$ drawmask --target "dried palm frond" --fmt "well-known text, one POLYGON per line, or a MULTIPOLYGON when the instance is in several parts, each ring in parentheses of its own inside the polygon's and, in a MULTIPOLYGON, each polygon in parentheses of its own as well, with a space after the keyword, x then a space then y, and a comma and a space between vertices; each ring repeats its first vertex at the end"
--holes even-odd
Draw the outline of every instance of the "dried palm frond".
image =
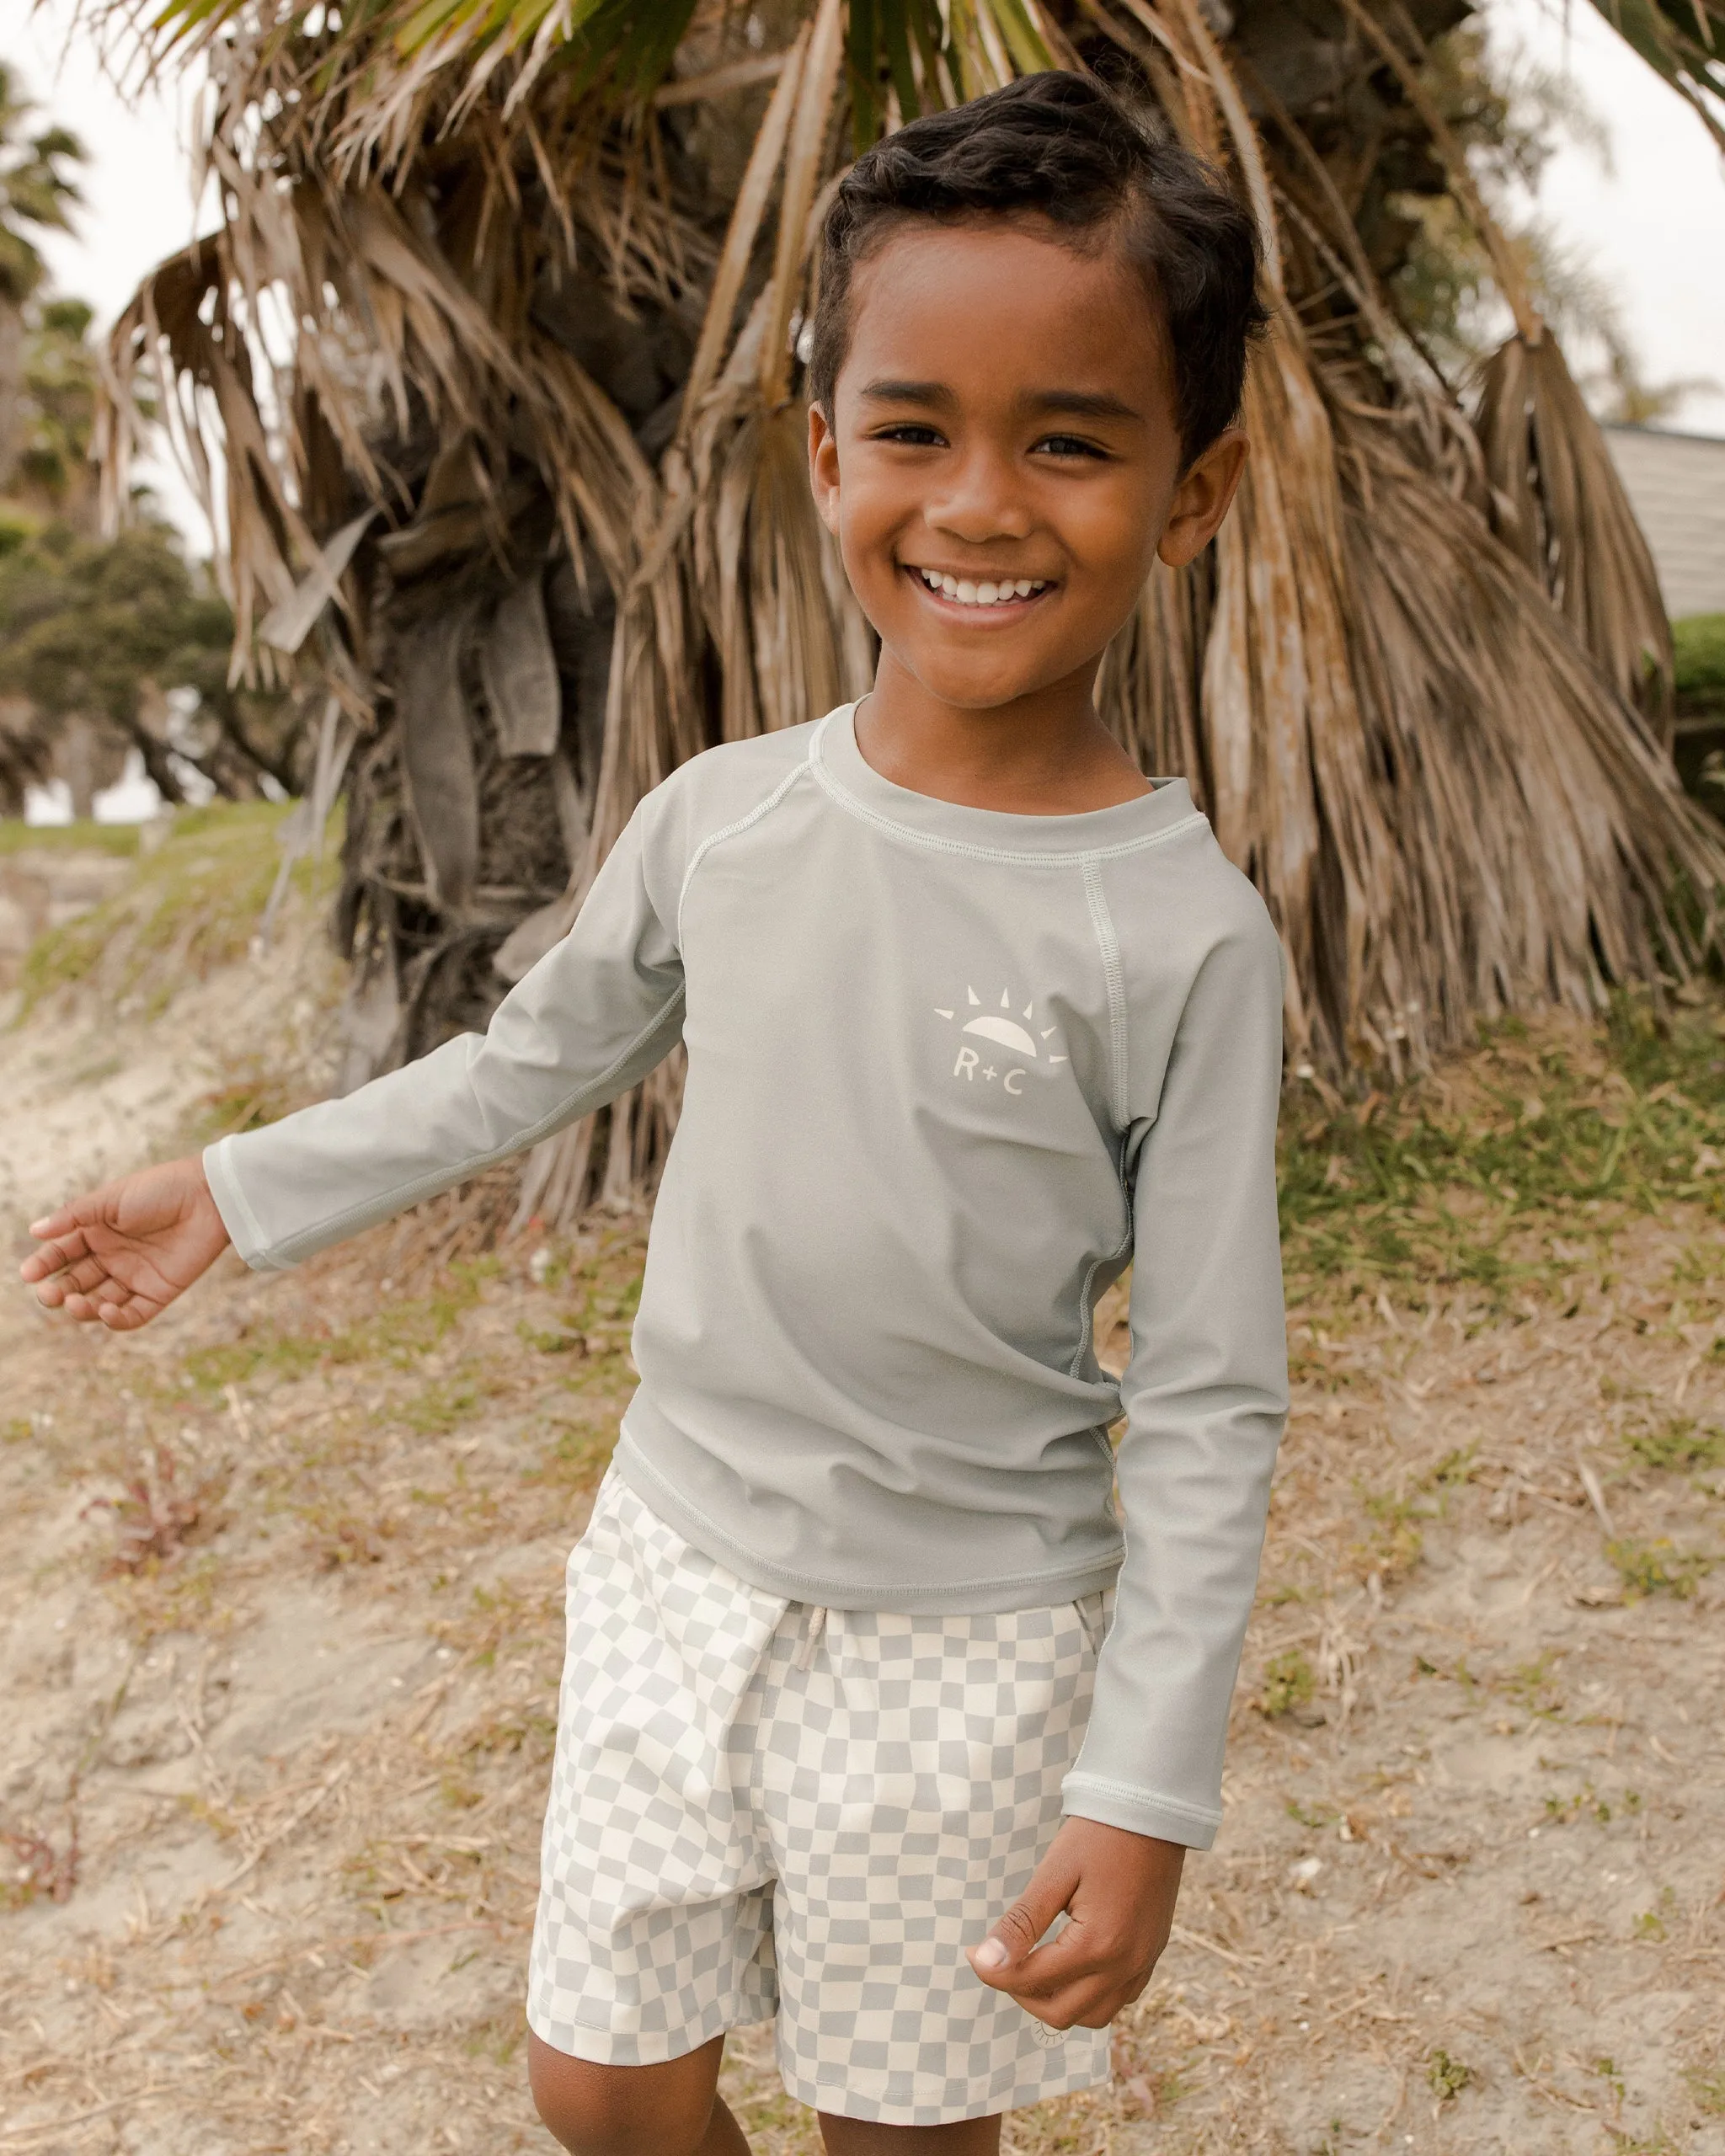
POLYGON ((1686 968, 1697 956, 1693 926, 1669 911, 1667 894, 1684 884, 1701 894, 1719 889, 1719 841, 1628 707, 1609 693, 1556 612, 1532 601, 1541 589, 1530 573, 1399 440, 1396 419, 1354 411, 1343 434, 1350 573, 1359 599, 1356 668, 1362 702, 1391 779, 1406 867, 1397 894, 1421 1019, 1434 1043, 1463 1034, 1471 1011, 1596 1004, 1608 980, 1654 977, 1663 967, 1686 968))
POLYGON ((1516 320, 1515 334, 1484 367, 1477 426, 1487 478, 1493 490, 1494 525, 1546 585, 1614 688, 1642 711, 1669 746, 1673 716, 1673 648, 1655 567, 1602 436, 1532 296, 1525 271, 1480 195, 1464 154, 1409 58, 1359 0, 1341 0, 1348 18, 1392 70, 1445 166, 1453 193, 1487 249, 1500 290, 1516 320))
POLYGON ((1477 428, 1502 534, 1541 580, 1609 681, 1645 716, 1663 745, 1669 747, 1673 733, 1674 654, 1655 565, 1597 422, 1589 411, 1554 338, 1548 334, 1531 342, 1518 334, 1500 348, 1482 369, 1477 428))

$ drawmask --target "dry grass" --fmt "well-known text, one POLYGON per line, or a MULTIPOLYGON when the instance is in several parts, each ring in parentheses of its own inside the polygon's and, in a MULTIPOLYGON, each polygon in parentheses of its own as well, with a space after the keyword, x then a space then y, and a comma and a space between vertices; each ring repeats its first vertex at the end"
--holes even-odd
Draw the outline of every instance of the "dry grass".
MULTIPOLYGON (((1190 1867, 1178 1934, 1151 1992, 1120 2025, 1114 2087, 1012 2121, 1019 2156, 1215 2151, 1725 2151, 1720 1622, 1725 1542, 1725 1223, 1695 1155, 1712 1142, 1722 1093, 1711 1006, 1664 1032, 1627 1006, 1615 1027, 1507 1033, 1412 1097, 1352 1113, 1294 1105, 1287 1179, 1295 1399, 1237 1706, 1221 1844, 1190 1867)), ((593 1224, 576 1241, 477 1251, 506 1193, 488 1185, 448 1205, 457 1258, 428 1257, 426 1224, 409 1222, 277 1280, 224 1271, 191 1305, 132 1342, 89 1341, 8 1311, 0 1542, 8 1710, 0 1760, 0 2009, 13 2032, 0 2093, 0 2150, 392 2152, 544 2148, 523 2092, 520 1994, 558 1670, 560 1578, 632 1383, 626 1348, 643 1246, 637 1221, 593 1224)), ((814 2121, 782 2095, 760 2032, 734 2041, 725 2084, 761 2156, 814 2156, 814 2121)))

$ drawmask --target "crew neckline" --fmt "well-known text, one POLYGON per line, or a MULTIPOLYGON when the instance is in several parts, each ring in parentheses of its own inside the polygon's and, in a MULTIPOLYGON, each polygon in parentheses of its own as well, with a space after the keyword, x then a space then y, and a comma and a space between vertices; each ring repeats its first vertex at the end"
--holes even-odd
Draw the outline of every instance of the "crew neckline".
POLYGON ((855 702, 835 708, 817 727, 809 759, 825 785, 857 804, 866 814, 921 837, 994 851, 1065 857, 1130 847, 1167 836, 1186 824, 1203 821, 1183 777, 1152 778, 1151 793, 1091 811, 1044 815, 1001 811, 953 803, 900 786, 877 771, 865 759, 854 735, 855 702))

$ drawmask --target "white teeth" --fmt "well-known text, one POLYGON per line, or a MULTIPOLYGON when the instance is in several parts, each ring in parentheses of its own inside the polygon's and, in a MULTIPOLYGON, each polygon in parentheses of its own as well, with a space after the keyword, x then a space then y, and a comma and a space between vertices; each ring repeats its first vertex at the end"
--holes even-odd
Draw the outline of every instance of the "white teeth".
POLYGON ((1026 579, 992 580, 959 579, 953 575, 921 568, 916 571, 929 590, 964 605, 981 606, 996 605, 1031 596, 1047 589, 1046 581, 1026 579))

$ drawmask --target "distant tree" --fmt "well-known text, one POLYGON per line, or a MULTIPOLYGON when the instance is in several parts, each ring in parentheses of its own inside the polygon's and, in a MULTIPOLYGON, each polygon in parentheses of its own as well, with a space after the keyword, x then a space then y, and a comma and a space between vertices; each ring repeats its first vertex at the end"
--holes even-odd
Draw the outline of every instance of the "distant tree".
MULTIPOLYGON (((75 723, 97 728, 110 744, 136 749, 150 776, 168 802, 182 802, 196 774, 229 798, 252 798, 274 783, 284 791, 296 790, 296 712, 280 694, 230 686, 227 677, 234 626, 230 609, 202 568, 185 562, 175 535, 158 521, 136 522, 112 542, 93 541, 62 522, 0 538, 0 698, 31 714, 51 737, 75 723)), ((88 814, 99 768, 93 761, 88 773, 61 771, 73 787, 75 813, 88 814)), ((0 794, 6 791, 6 755, 0 743, 0 794)), ((0 800, 14 814, 19 804, 0 800)))
POLYGON ((81 300, 53 296, 34 300, 27 311, 21 374, 21 422, 13 472, 14 497, 83 527, 94 528, 96 491, 94 468, 88 463, 99 373, 98 354, 88 336, 93 310, 81 300))
POLYGON ((44 232, 68 230, 70 212, 83 200, 71 170, 85 154, 76 136, 56 125, 30 131, 34 105, 19 93, 14 72, 0 61, 0 491, 3 491, 20 451, 25 430, 24 392, 25 351, 33 328, 28 311, 46 283, 46 270, 38 243, 44 232))
MULTIPOLYGON (((1670 419, 1688 398, 1717 387, 1707 377, 1649 381, 1612 281, 1529 212, 1541 173, 1562 141, 1588 151, 1610 176, 1612 149, 1606 124, 1570 78, 1503 50, 1476 24, 1456 29, 1432 46, 1426 72, 1431 97, 1468 159, 1477 183, 1542 313, 1584 363, 1578 375, 1596 416, 1612 424, 1648 424, 1670 419)), ((1489 249, 1451 190, 1410 187, 1390 199, 1403 255, 1393 280, 1400 318, 1427 353, 1458 381, 1465 381, 1503 340, 1505 309, 1489 249)))

